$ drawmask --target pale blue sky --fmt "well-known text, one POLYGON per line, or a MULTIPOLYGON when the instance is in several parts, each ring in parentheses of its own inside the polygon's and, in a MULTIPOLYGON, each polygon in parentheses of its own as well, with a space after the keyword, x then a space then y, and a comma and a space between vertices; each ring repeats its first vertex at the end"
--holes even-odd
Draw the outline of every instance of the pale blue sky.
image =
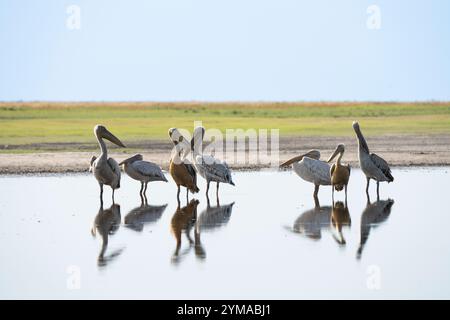
POLYGON ((142 100, 165 101, 192 100, 275 100, 279 101, 348 100, 414 101, 421 100, 450 100, 450 0, 417 1, 315 0, 171 0, 149 1, 74 0, 68 1, 44 0, 0 0, 0 100, 142 100), (81 30, 69 30, 66 26, 66 9, 71 3, 81 7, 81 30), (381 30, 367 29, 367 6, 377 4, 381 10, 381 30))

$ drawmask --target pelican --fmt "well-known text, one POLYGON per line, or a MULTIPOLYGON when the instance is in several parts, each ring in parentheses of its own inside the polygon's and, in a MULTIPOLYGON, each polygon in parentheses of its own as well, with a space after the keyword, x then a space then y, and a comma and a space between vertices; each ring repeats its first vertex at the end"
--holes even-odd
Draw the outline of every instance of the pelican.
POLYGON ((186 197, 188 200, 188 191, 195 193, 199 192, 199 189, 197 185, 197 177, 196 172, 192 164, 188 163, 185 157, 189 151, 190 147, 189 143, 187 141, 180 133, 177 128, 170 128, 169 131, 169 136, 175 146, 175 148, 169 163, 169 171, 171 175, 178 187, 177 198, 179 203, 180 186, 186 187, 186 197))
POLYGON ((389 199, 387 200, 379 200, 373 203, 370 203, 370 199, 367 203, 367 205, 362 214, 361 219, 360 243, 357 252, 357 259, 361 258, 364 247, 368 239, 371 229, 381 224, 389 218, 394 201, 395 200, 389 199))
POLYGON ((105 257, 105 253, 107 249, 108 245, 109 236, 117 232, 120 225, 121 220, 120 205, 116 204, 111 205, 110 209, 103 209, 103 205, 101 204, 100 208, 95 218, 93 226, 91 230, 91 234, 95 237, 98 232, 102 239, 102 244, 100 252, 98 258, 98 264, 100 267, 105 266, 108 262, 112 260, 121 254, 123 250, 123 248, 117 250, 105 257))
POLYGON ((124 170, 131 178, 141 182, 141 186, 140 193, 142 199, 142 197, 146 198, 146 193, 148 182, 161 181, 168 182, 164 175, 160 167, 154 163, 146 161, 143 161, 143 157, 140 153, 135 155, 122 161, 119 165, 123 167, 124 170))
POLYGON ((351 169, 349 165, 345 165, 341 164, 341 160, 345 151, 345 147, 344 144, 339 144, 334 152, 330 157, 327 162, 329 163, 338 155, 339 155, 335 163, 331 166, 330 171, 332 190, 332 200, 334 203, 334 190, 341 191, 345 188, 345 198, 347 201, 347 186, 349 181, 351 169))
POLYGON ((331 223, 338 233, 338 237, 333 234, 333 236, 338 243, 345 246, 346 242, 342 233, 342 226, 351 226, 351 220, 349 212, 347 205, 340 201, 335 202, 337 203, 333 203, 331 218, 331 223))
POLYGON ((385 181, 389 183, 394 181, 394 177, 392 176, 391 171, 388 164, 384 159, 377 155, 369 152, 369 148, 364 137, 361 132, 358 122, 354 121, 353 124, 353 128, 357 136, 359 148, 358 153, 360 166, 367 179, 366 194, 369 198, 369 187, 370 179, 377 181, 377 195, 379 198, 379 183, 385 181))
POLYGON ((330 166, 327 162, 320 160, 320 152, 317 150, 311 150, 306 153, 302 155, 293 158, 287 161, 280 165, 280 167, 286 167, 292 164, 295 172, 301 178, 306 181, 313 183, 315 186, 314 194, 314 198, 317 199, 319 189, 320 185, 331 185, 330 166))
POLYGON ((120 176, 121 178, 120 168, 117 162, 112 158, 108 158, 106 145, 103 139, 106 139, 121 147, 125 147, 125 145, 102 125, 96 125, 94 128, 94 133, 100 146, 101 152, 99 157, 94 156, 91 158, 89 171, 93 173, 99 184, 100 188, 100 199, 103 203, 103 184, 109 185, 112 189, 112 198, 114 203, 114 190, 120 188, 120 176))
POLYGON ((222 162, 210 155, 203 155, 199 150, 199 144, 201 144, 204 138, 205 130, 202 126, 195 128, 193 137, 191 145, 192 150, 194 153, 194 166, 199 175, 205 179, 207 183, 206 193, 207 199, 210 185, 210 182, 216 182, 216 198, 218 198, 219 184, 222 183, 227 183, 231 185, 235 186, 231 176, 231 172, 226 162, 222 162))

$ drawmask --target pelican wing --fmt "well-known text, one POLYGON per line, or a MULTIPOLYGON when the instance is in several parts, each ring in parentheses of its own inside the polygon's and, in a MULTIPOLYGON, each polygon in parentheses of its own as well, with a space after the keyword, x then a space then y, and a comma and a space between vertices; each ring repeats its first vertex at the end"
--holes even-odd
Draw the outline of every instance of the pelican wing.
POLYGON ((391 171, 388 164, 385 160, 374 153, 373 152, 370 156, 370 157, 372 161, 383 173, 389 180, 389 182, 394 181, 394 179, 391 173, 391 171))
POLYGON ((326 162, 320 160, 312 159, 308 157, 304 157, 301 163, 300 169, 297 173, 305 180, 311 182, 315 184, 324 185, 330 185, 331 183, 330 169, 330 165, 326 162))
POLYGON ((157 178, 160 178, 166 181, 167 181, 160 167, 154 163, 146 161, 135 161, 130 165, 137 171, 141 174, 145 176, 157 178))
POLYGON ((208 175, 215 181, 225 182, 227 183, 231 182, 231 173, 229 168, 227 164, 223 163, 219 160, 211 156, 203 156, 200 160, 201 165, 208 175))
POLYGON ((320 159, 320 151, 316 150, 309 150, 308 153, 297 156, 290 159, 280 165, 280 168, 286 167, 292 164, 300 161, 305 157, 307 157, 318 160, 320 159))
POLYGON ((197 174, 195 170, 193 165, 189 163, 184 163, 185 166, 189 174, 193 179, 193 182, 196 187, 197 184, 197 174))
POLYGON ((116 161, 112 158, 108 158, 107 162, 111 169, 114 173, 119 175, 120 177, 120 167, 116 161))

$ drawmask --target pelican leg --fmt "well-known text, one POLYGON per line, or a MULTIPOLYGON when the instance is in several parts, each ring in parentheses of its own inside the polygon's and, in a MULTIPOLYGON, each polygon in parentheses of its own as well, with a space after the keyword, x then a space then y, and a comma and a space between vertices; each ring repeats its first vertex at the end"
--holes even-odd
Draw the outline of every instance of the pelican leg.
POLYGON ((313 193, 313 195, 315 199, 318 198, 319 186, 320 185, 315 185, 314 195, 313 193))
POLYGON ((187 204, 189 200, 188 194, 189 196, 189 190, 190 189, 186 188, 186 200, 187 204))
POLYGON ((208 198, 208 194, 210 185, 210 181, 208 180, 207 182, 206 195, 208 198))
POLYGON ((332 184, 332 201, 334 204, 334 187, 332 184))
POLYGON ((377 196, 379 199, 380 195, 380 181, 377 181, 377 196))
POLYGON ((370 178, 367 177, 366 193, 366 194, 369 198, 369 188, 370 178))
POLYGON ((114 198, 115 189, 112 189, 112 199, 113 205, 115 203, 114 198))
POLYGON ((216 198, 218 198, 219 186, 219 182, 217 182, 216 191, 216 198))
POLYGON ((142 196, 143 191, 144 187, 144 182, 141 182, 140 195, 142 196))
POLYGON ((379 184, 380 184, 378 180, 377 182, 377 201, 379 201, 379 184))
POLYGON ((177 185, 177 195, 178 203, 180 199, 179 200, 180 192, 180 185, 177 185))
POLYGON ((144 193, 144 197, 146 197, 146 194, 148 182, 145 182, 145 187, 143 193, 144 193))
POLYGON ((100 200, 103 205, 103 184, 100 183, 99 185, 100 187, 100 200))

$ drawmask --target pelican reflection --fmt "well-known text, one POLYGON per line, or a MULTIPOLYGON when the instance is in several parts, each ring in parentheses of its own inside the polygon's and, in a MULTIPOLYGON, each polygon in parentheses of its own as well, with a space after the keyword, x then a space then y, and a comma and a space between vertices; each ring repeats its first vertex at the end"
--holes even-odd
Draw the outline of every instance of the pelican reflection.
POLYGON ((216 206, 211 206, 208 198, 207 206, 205 210, 200 214, 196 222, 195 233, 195 240, 196 256, 203 259, 206 258, 206 253, 201 243, 200 238, 201 233, 215 230, 225 225, 229 222, 235 202, 228 204, 224 205, 220 205, 218 199, 217 200, 216 206))
POLYGON ((342 228, 345 226, 351 227, 351 218, 349 212, 348 207, 346 202, 337 201, 333 205, 331 217, 331 223, 336 232, 333 232, 333 236, 336 241, 341 245, 345 245, 346 243, 344 236, 343 238, 342 228))
POLYGON ((395 200, 389 199, 387 200, 379 200, 373 203, 368 202, 367 205, 362 214, 361 221, 361 230, 360 243, 359 247, 357 251, 357 259, 361 258, 364 247, 368 239, 371 229, 386 221, 390 214, 395 200))
POLYGON ((106 255, 105 255, 108 245, 109 236, 116 233, 120 226, 121 220, 120 205, 114 203, 110 208, 106 209, 101 205, 99 210, 95 218, 93 228, 92 226, 91 232, 94 237, 99 234, 102 240, 101 250, 98 256, 98 266, 106 266, 109 262, 113 260, 123 252, 123 248, 118 249, 106 255))
POLYGON ((125 216, 124 220, 125 226, 135 231, 141 232, 145 225, 154 223, 158 221, 161 217, 165 210, 168 204, 158 206, 152 205, 148 205, 147 201, 142 200, 141 205, 133 209, 125 216))
POLYGON ((171 231, 174 236, 176 240, 176 248, 172 256, 172 263, 176 264, 180 262, 182 257, 189 253, 189 252, 199 239, 196 234, 195 240, 192 239, 190 235, 192 227, 194 227, 197 215, 197 207, 199 203, 198 199, 193 199, 184 207, 178 206, 172 218, 171 223, 171 231), (182 243, 182 233, 184 232, 189 243, 188 248, 181 252, 180 251, 182 243))
POLYGON ((304 235, 309 238, 316 240, 321 239, 322 235, 322 230, 328 229, 330 225, 332 207, 328 206, 320 206, 318 199, 315 199, 315 207, 304 212, 295 220, 293 227, 293 231, 304 235))

